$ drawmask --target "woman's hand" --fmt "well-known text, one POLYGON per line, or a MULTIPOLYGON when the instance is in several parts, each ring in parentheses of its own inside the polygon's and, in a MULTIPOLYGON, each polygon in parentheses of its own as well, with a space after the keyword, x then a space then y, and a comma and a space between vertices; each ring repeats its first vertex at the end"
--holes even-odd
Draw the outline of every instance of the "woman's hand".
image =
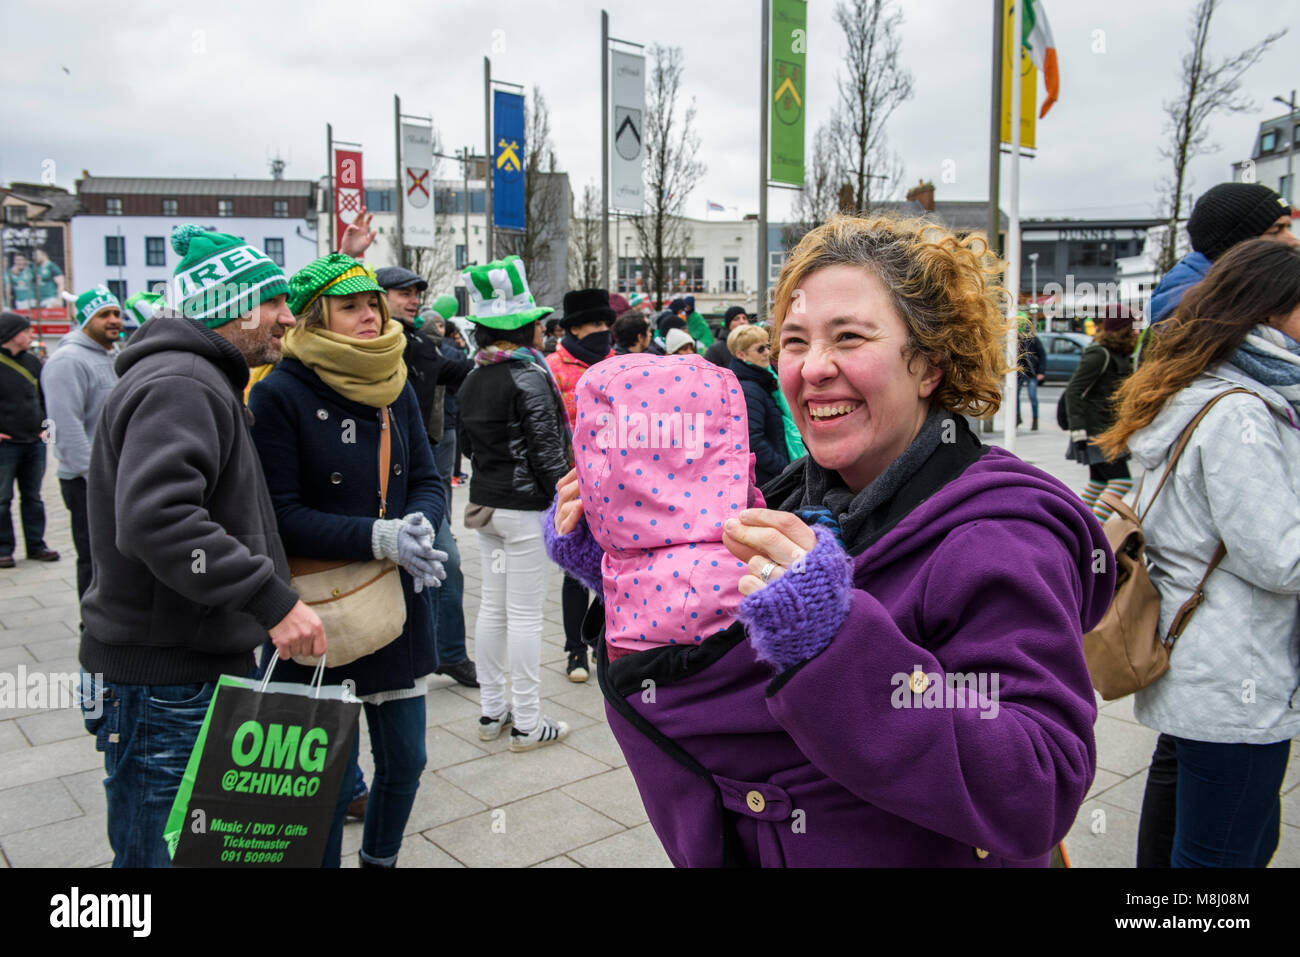
POLYGON ((576 469, 572 469, 557 483, 557 500, 554 519, 555 532, 563 537, 577 528, 583 513, 576 469))
POLYGON ((747 596, 778 578, 803 558, 816 544, 816 536, 812 529, 794 514, 770 509, 747 509, 724 524, 723 542, 732 554, 748 564, 747 574, 740 579, 738 587, 741 594, 747 596))

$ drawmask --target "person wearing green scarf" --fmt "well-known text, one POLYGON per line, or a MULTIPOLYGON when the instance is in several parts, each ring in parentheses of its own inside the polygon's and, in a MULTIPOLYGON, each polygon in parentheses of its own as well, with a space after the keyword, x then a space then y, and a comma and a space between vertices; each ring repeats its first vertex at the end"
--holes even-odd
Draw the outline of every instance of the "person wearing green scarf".
POLYGON ((733 356, 729 367, 736 375, 746 396, 751 450, 755 456, 756 483, 761 486, 781 473, 790 463, 806 454, 803 443, 770 364, 769 331, 754 325, 743 325, 729 333, 727 346, 733 356))
MULTIPOLYGON (((433 606, 425 589, 440 585, 446 554, 433 549, 433 535, 444 519, 446 500, 413 388, 407 381, 403 327, 389 316, 385 299, 371 271, 345 254, 332 254, 309 264, 289 279, 289 306, 299 322, 284 338, 282 361, 249 392, 252 429, 284 545, 289 556, 354 561, 391 560, 397 564, 406 606, 406 624, 396 640, 346 666, 326 669, 325 684, 350 683, 364 704, 375 768, 366 810, 360 857, 361 866, 394 867, 426 760, 424 731, 427 678, 438 667, 433 606), (386 492, 380 492, 381 432, 391 435, 386 492)), ((354 749, 322 864, 337 867, 340 863, 343 825, 356 775, 357 754, 354 749)), ((288 660, 276 664, 275 679, 308 682, 312 670, 288 660)))

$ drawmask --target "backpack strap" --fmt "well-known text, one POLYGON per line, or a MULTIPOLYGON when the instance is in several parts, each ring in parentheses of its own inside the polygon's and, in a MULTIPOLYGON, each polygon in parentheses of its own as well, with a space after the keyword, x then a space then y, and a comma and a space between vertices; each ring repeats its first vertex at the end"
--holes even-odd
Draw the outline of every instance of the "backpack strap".
POLYGON ((1220 542, 1203 576, 1192 595, 1180 608, 1171 623, 1170 630, 1165 641, 1167 648, 1171 649, 1191 619, 1196 610, 1205 600, 1204 586, 1211 573, 1215 570, 1226 555, 1226 546, 1220 542))

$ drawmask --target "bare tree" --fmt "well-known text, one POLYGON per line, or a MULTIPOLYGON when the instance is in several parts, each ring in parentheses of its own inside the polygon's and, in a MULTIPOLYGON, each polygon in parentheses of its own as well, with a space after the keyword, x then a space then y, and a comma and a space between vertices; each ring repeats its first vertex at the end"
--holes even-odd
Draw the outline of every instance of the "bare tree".
POLYGON ((538 303, 544 305, 556 302, 562 293, 565 281, 563 252, 568 236, 569 199, 566 186, 567 177, 558 170, 549 124, 549 110, 539 88, 534 86, 529 100, 525 101, 525 152, 524 169, 525 229, 521 231, 499 231, 496 236, 495 258, 511 254, 518 255, 523 261, 531 290, 538 303))
POLYGON ((831 124, 823 124, 816 130, 806 164, 804 185, 795 196, 791 216, 792 220, 783 230, 783 240, 790 249, 808 232, 824 223, 834 214, 840 211, 840 190, 846 182, 841 153, 836 149, 831 124))
POLYGON ((843 32, 847 47, 844 59, 846 74, 839 79, 840 98, 831 122, 831 136, 847 153, 843 161, 854 190, 854 210, 869 212, 872 195, 890 194, 889 180, 901 180, 900 163, 887 151, 885 127, 890 115, 913 94, 912 75, 902 66, 900 29, 903 19, 893 0, 842 0, 836 6, 834 19, 843 32), (884 179, 885 189, 875 190, 873 179, 884 179))
POLYGON ((1166 130, 1170 137, 1160 156, 1172 161, 1172 174, 1161 182, 1160 191, 1165 195, 1161 206, 1168 211, 1168 226, 1157 263, 1159 272, 1166 272, 1175 264, 1178 221, 1183 217, 1184 190, 1188 166, 1198 156, 1216 151, 1219 146, 1209 143, 1208 121, 1216 113, 1238 113, 1250 111, 1254 102, 1240 90, 1243 74, 1258 62, 1269 47, 1287 32, 1285 27, 1235 55, 1216 61, 1206 53, 1211 19, 1221 0, 1199 0, 1189 20, 1188 38, 1192 47, 1182 58, 1179 96, 1162 104, 1167 117, 1166 130))
POLYGON ((685 201, 705 172, 707 166, 697 159, 701 141, 694 128, 696 110, 693 97, 683 111, 679 106, 683 68, 682 48, 653 45, 647 51, 650 63, 649 82, 646 94, 647 109, 644 125, 644 142, 646 151, 645 180, 648 211, 631 219, 646 268, 647 290, 658 300, 670 289, 672 275, 686 250, 690 235, 681 214, 685 201))
POLYGON ((601 285, 600 271, 601 219, 600 209, 601 193, 593 183, 588 183, 584 188, 581 202, 576 216, 572 218, 570 229, 570 241, 568 247, 568 272, 570 287, 577 289, 595 288, 601 285))

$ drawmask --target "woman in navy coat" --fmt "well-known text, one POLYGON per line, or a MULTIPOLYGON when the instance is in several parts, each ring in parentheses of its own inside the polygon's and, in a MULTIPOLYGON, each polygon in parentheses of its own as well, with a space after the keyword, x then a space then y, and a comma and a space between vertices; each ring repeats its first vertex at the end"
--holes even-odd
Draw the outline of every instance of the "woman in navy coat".
MULTIPOLYGON (((425 678, 437 668, 433 609, 427 589, 441 573, 430 542, 445 513, 445 494, 402 359, 404 341, 400 325, 389 318, 382 292, 360 264, 339 253, 310 264, 291 278, 291 307, 301 321, 285 338, 282 362, 250 394, 253 430, 285 549, 294 557, 363 561, 387 557, 397 562, 406 605, 406 624, 397 640, 343 667, 325 669, 325 684, 351 682, 365 706, 375 766, 360 858, 363 866, 394 866, 425 762, 425 678), (385 505, 381 518, 378 472, 380 436, 385 409, 391 426, 391 455, 385 505)), ((339 866, 343 821, 351 789, 343 788, 324 866, 339 866)), ((288 662, 277 662, 274 679, 310 681, 311 669, 288 662)))

